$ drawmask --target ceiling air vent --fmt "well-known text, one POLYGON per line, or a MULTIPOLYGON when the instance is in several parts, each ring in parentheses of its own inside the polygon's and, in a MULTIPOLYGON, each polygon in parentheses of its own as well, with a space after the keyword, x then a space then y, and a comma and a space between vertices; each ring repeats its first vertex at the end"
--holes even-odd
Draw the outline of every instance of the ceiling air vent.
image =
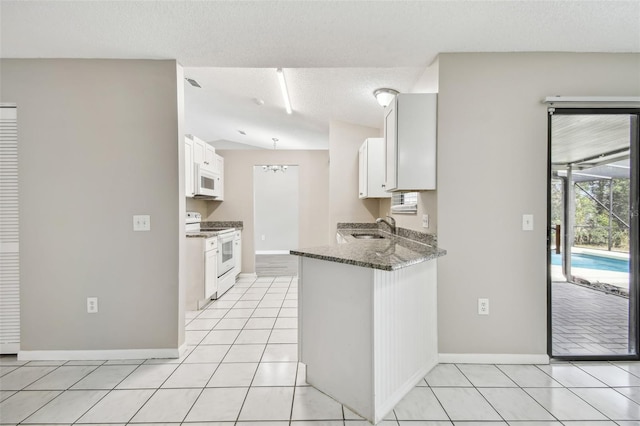
POLYGON ((185 78, 186 81, 194 87, 201 88, 201 87, 197 81, 193 79, 189 78, 185 78))

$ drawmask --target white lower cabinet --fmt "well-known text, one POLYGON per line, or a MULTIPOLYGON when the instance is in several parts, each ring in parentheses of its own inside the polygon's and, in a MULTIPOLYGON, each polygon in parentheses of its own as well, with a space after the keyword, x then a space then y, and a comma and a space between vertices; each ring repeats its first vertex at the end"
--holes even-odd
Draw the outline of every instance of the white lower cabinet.
MULTIPOLYGON (((217 247, 214 249, 206 250, 204 254, 204 295, 205 299, 211 299, 215 294, 217 290, 217 272, 218 252, 217 247)), ((217 238, 212 238, 211 240, 217 241, 217 238)))
POLYGON ((188 310, 198 310, 205 306, 215 295, 217 291, 217 276, 218 242, 217 236, 210 238, 187 238, 186 251, 186 267, 187 273, 186 298, 186 304, 185 308, 188 310))
POLYGON ((387 271, 306 257, 299 257, 298 307, 298 341, 299 361, 306 365, 306 382, 344 405, 373 424, 382 421, 393 409, 425 376, 438 362, 437 305, 437 262, 432 260, 392 271, 387 271))
POLYGON ((234 237, 233 256, 235 261, 234 274, 236 278, 241 272, 242 262, 242 242, 241 237, 242 231, 236 229, 234 237))

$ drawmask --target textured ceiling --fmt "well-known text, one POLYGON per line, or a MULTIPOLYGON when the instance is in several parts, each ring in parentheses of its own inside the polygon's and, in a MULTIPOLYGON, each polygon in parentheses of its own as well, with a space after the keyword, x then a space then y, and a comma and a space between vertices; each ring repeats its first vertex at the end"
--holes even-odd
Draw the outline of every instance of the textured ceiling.
MULTIPOLYGON (((422 68, 285 68, 284 72, 289 91, 293 114, 286 114, 282 97, 278 84, 275 68, 185 68, 185 75, 196 80, 201 85, 201 89, 187 85, 185 91, 185 120, 188 131, 208 141, 231 141, 256 147, 273 148, 272 138, 277 138, 279 149, 328 149, 329 121, 335 119, 375 128, 381 128, 383 117, 383 108, 378 105, 372 94, 376 88, 389 86, 406 92, 422 73, 422 68), (256 104, 255 99, 265 101, 262 105, 256 104), (247 134, 241 135, 240 130, 247 134)), ((215 146, 221 148, 237 148, 237 145, 215 142, 215 146)))
POLYGON ((627 152, 621 153, 616 151, 628 150, 630 145, 631 131, 631 117, 627 114, 610 115, 606 114, 591 115, 553 114, 551 127, 552 131, 552 163, 557 164, 581 163, 587 159, 587 164, 597 164, 601 161, 606 161, 609 157, 618 158, 629 154, 627 152), (602 155, 602 159, 594 158, 602 155), (615 152, 616 154, 607 155, 615 152))
POLYGON ((548 51, 571 52, 640 52, 640 1, 241 1, 2 1, 0 5, 0 56, 7 58, 130 58, 175 59, 185 67, 185 75, 198 80, 203 87, 199 92, 186 86, 186 130, 208 141, 225 140, 270 148, 272 136, 281 139, 281 147, 328 148, 328 120, 333 119, 377 127, 382 125, 381 114, 370 93, 376 87, 393 87, 402 91, 418 88, 429 90, 437 88, 437 75, 422 76, 426 67, 442 52, 505 52, 548 51), (295 114, 284 116, 275 75, 275 67, 285 68, 295 114), (260 108, 251 101, 257 96, 266 103, 260 108), (241 136, 236 130, 244 130, 248 135, 241 136))

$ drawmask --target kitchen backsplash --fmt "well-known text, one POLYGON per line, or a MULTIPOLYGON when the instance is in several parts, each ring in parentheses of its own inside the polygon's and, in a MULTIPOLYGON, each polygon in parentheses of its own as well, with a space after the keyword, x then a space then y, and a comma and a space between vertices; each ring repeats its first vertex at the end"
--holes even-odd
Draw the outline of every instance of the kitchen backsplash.
MULTIPOLYGON (((437 246, 437 235, 435 234, 425 233, 401 227, 397 227, 397 236, 409 239, 433 246, 437 246)), ((337 223, 337 229, 379 229, 388 233, 389 229, 388 225, 373 223, 337 223)))

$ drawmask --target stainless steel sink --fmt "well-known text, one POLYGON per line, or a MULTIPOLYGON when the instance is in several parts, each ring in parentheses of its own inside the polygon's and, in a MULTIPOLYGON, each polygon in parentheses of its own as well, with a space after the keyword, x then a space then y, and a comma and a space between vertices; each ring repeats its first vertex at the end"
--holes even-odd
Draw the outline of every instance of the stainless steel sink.
POLYGON ((377 234, 352 234, 353 237, 357 239, 383 239, 386 238, 382 236, 377 234))

